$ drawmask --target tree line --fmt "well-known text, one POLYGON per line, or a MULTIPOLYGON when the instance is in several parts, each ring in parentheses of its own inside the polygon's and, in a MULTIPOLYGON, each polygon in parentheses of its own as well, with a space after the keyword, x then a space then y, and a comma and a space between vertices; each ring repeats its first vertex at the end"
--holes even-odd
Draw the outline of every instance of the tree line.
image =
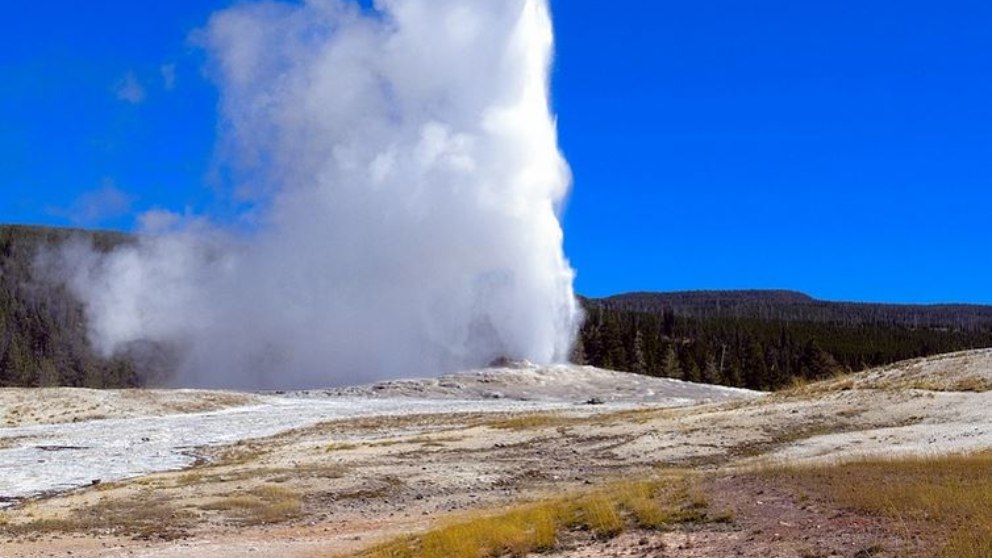
MULTIPOLYGON (((973 323, 967 328, 951 327, 942 323, 932 327, 917 327, 891 322, 879 322, 852 312, 842 320, 820 321, 773 317, 712 315, 694 316, 686 309, 680 314, 670 307, 661 306, 655 311, 632 310, 586 298, 584 302, 587 318, 582 327, 573 355, 575 361, 600 367, 655 376, 763 390, 771 390, 787 386, 797 379, 814 380, 916 357, 981 347, 992 347, 992 319, 982 326, 973 323)), ((764 316, 774 315, 774 301, 759 305, 767 310, 764 316)))

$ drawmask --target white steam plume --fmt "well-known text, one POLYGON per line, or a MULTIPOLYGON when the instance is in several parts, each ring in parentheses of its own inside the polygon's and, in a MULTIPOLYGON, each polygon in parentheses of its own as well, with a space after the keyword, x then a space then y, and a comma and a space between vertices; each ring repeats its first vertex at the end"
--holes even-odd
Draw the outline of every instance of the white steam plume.
POLYGON ((558 149, 555 122, 549 109, 548 81, 553 39, 547 0, 380 0, 372 10, 344 0, 311 0, 301 4, 265 2, 239 5, 215 14, 200 35, 221 91, 224 145, 247 178, 237 192, 254 202, 251 232, 225 230, 200 218, 147 214, 144 222, 168 228, 104 256, 78 246, 63 253, 71 287, 86 304, 93 344, 106 355, 138 342, 153 341, 181 349, 179 384, 196 386, 289 387, 336 384, 380 377, 430 373, 481 365, 500 355, 546 362, 565 359, 580 319, 572 288, 573 273, 563 254, 559 211, 571 178, 558 149))

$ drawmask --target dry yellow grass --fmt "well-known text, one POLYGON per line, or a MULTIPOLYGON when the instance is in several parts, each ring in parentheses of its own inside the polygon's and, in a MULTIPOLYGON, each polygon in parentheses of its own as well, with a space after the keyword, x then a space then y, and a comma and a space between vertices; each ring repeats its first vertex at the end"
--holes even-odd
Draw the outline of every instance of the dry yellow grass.
POLYGON ((987 558, 992 556, 992 453, 936 457, 916 457, 887 460, 865 460, 835 465, 808 466, 772 470, 769 474, 782 476, 827 496, 852 509, 889 518, 897 525, 920 524, 935 534, 943 534, 944 547, 936 551, 935 556, 942 558, 987 558))
POLYGON ((895 383, 893 387, 903 389, 915 389, 929 391, 956 392, 967 392, 980 393, 992 390, 992 381, 982 377, 976 376, 965 376, 947 380, 940 378, 924 378, 907 380, 900 383, 895 383))
POLYGON ((34 517, 32 513, 25 514, 29 521, 6 521, 0 524, 0 533, 9 536, 37 535, 42 533, 65 532, 95 532, 110 533, 144 539, 152 538, 169 539, 181 537, 194 521, 193 514, 156 495, 149 489, 128 500, 103 500, 89 506, 73 510, 65 516, 53 517, 34 517))
POLYGON ((23 519, 16 522, 6 515, 0 516, 0 536, 35 536, 39 534, 61 532, 70 533, 102 532, 147 539, 151 538, 170 539, 182 537, 202 519, 203 512, 216 512, 223 521, 231 521, 244 525, 272 524, 293 519, 302 515, 302 501, 297 493, 278 485, 264 485, 237 495, 211 499, 201 503, 184 505, 150 487, 126 497, 101 497, 98 502, 57 516, 37 517, 30 513, 24 514, 23 519))
POLYGON ((682 409, 649 407, 645 408, 639 408, 616 411, 601 415, 594 415, 585 420, 588 423, 603 424, 621 424, 625 423, 644 424, 650 421, 660 419, 668 419, 675 418, 682 409))
POLYGON ((584 417, 579 417, 567 416, 556 413, 532 413, 500 419, 490 421, 486 423, 488 427, 501 430, 511 430, 515 431, 562 427, 580 424, 586 420, 584 417))
POLYGON ((543 412, 523 414, 500 419, 483 421, 483 425, 496 429, 517 431, 581 426, 593 424, 603 425, 628 423, 643 424, 651 420, 662 418, 669 418, 675 416, 675 412, 671 409, 647 407, 643 408, 630 409, 590 415, 569 415, 556 412, 543 412))
POLYGON ((617 483, 598 490, 521 505, 499 513, 456 520, 423 534, 388 542, 351 556, 355 558, 491 558, 505 556, 523 556, 529 553, 546 551, 555 547, 563 533, 570 531, 586 531, 598 538, 611 538, 631 527, 651 529, 660 529, 679 523, 708 520, 704 501, 695 492, 688 478, 617 483))
POLYGON ((209 463, 204 465, 203 468, 216 468, 247 464, 260 459, 270 450, 266 449, 261 443, 256 442, 254 443, 241 441, 231 446, 226 447, 217 454, 209 463))
POLYGON ((277 523, 298 517, 302 510, 302 504, 299 495, 285 487, 274 485, 263 485, 244 494, 211 500, 198 506, 200 510, 223 512, 240 523, 248 525, 277 523))
POLYGON ((624 529, 626 521, 622 516, 623 511, 620 507, 622 503, 620 494, 601 492, 591 494, 576 501, 571 514, 578 526, 587 528, 599 538, 611 538, 621 533, 624 529))
POLYGON ((857 387, 854 376, 842 373, 831 378, 817 381, 813 381, 798 377, 794 378, 789 386, 773 393, 771 396, 777 399, 787 399, 796 398, 805 399, 825 394, 851 390, 857 387))

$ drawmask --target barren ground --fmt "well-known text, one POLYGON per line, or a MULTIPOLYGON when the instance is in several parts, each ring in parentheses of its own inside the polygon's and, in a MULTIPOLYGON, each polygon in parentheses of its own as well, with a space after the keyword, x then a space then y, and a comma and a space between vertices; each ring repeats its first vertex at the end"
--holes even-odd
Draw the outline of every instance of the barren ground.
POLYGON ((565 540, 558 557, 653 556, 859 557, 919 555, 934 541, 906 526, 895 526, 845 510, 789 484, 770 481, 759 472, 767 464, 841 460, 867 455, 958 452, 992 448, 992 351, 974 351, 909 362, 763 397, 739 390, 721 390, 579 368, 489 370, 424 382, 394 382, 348 390, 272 395, 249 395, 213 392, 87 392, 79 390, 0 391, 0 415, 10 426, 0 429, 0 494, 11 506, 0 514, 0 556, 144 556, 148 557, 333 556, 397 534, 416 532, 463 514, 633 477, 677 469, 697 472, 711 509, 727 512, 730 522, 684 526, 666 533, 629 532, 611 541, 565 540), (189 428, 226 418, 251 426, 254 416, 269 429, 228 429, 233 439, 216 439, 195 447, 155 446, 166 463, 178 453, 187 459, 178 470, 106 476, 97 461, 85 472, 100 484, 30 496, 9 478, 24 478, 25 455, 34 456, 38 468, 86 449, 62 443, 73 436, 118 429, 124 439, 150 420, 189 428), (280 410, 292 410, 295 421, 273 421, 280 410))

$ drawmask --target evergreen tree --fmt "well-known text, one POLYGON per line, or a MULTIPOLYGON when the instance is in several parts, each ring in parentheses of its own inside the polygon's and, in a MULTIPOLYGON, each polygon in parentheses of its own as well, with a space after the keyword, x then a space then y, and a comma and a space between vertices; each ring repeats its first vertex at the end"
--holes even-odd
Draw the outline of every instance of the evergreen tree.
POLYGON ((678 356, 673 343, 669 342, 666 346, 665 356, 663 362, 663 377, 676 378, 682 377, 682 370, 680 365, 678 356))
POLYGON ((716 359, 712 353, 707 353, 705 360, 705 367, 703 368, 701 380, 703 383, 712 384, 716 384, 720 382, 721 376, 717 366, 716 359))
POLYGON ((634 337, 633 350, 633 364, 632 371, 641 374, 646 374, 648 371, 648 367, 644 351, 644 341, 643 336, 640 330, 637 330, 634 337))

